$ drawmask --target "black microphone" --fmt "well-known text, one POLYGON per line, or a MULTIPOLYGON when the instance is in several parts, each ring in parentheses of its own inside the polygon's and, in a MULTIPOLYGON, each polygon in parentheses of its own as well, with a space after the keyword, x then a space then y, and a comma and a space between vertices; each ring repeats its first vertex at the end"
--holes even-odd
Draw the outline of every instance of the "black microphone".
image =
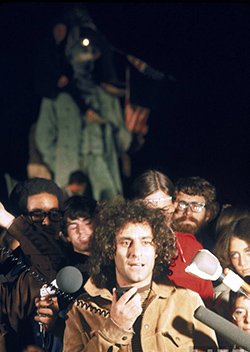
POLYGON ((78 268, 71 266, 66 266, 59 271, 56 277, 56 282, 59 289, 67 293, 74 293, 76 292, 82 287, 83 283, 83 277, 81 272, 78 268))
POLYGON ((195 310, 194 317, 214 330, 230 343, 235 344, 239 347, 243 348, 247 351, 250 351, 250 334, 242 330, 238 327, 229 321, 219 315, 208 309, 203 306, 200 306, 195 310))
POLYGON ((223 270, 221 266, 219 261, 212 253, 205 249, 200 249, 194 257, 191 263, 186 267, 185 271, 198 277, 206 280, 210 280, 214 281, 218 280, 228 286, 232 291, 236 292, 240 292, 244 294, 249 298, 250 297, 246 294, 250 294, 250 285, 244 281, 241 277, 228 268, 225 269, 225 274, 223 274, 223 270))
POLYGON ((56 276, 56 279, 52 281, 49 285, 45 284, 44 284, 40 290, 40 297, 44 297, 48 295, 52 295, 57 293, 59 289, 60 290, 69 294, 77 292, 81 287, 83 283, 83 279, 82 274, 79 269, 73 266, 66 266, 59 271, 56 276))
MULTIPOLYGON (((71 294, 76 292, 82 287, 83 281, 82 272, 81 274, 80 270, 75 267, 71 266, 66 266, 59 271, 56 276, 56 279, 52 281, 49 285, 45 284, 41 287, 40 292, 40 298, 50 295, 61 294, 60 290, 64 293, 71 294)), ((45 332, 43 328, 43 323, 39 322, 39 329, 40 333, 44 338, 45 332)))

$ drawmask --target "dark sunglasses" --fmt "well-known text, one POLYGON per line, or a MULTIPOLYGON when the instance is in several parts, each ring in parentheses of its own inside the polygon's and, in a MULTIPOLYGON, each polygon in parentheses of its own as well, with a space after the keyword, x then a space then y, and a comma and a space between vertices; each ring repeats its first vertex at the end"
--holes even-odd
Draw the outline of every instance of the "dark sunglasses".
POLYGON ((61 221, 63 217, 63 213, 61 210, 57 209, 53 209, 47 212, 40 210, 36 210, 29 212, 26 213, 26 215, 30 217, 33 222, 43 222, 46 217, 47 217, 53 222, 57 222, 61 221))

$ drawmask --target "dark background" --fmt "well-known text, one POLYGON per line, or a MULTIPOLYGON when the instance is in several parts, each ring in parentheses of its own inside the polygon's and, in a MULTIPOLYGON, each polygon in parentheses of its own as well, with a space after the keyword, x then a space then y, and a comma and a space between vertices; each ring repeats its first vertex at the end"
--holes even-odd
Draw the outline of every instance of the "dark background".
MULTIPOLYGON (((133 177, 146 168, 157 168, 166 173, 174 181, 180 177, 198 175, 207 179, 215 185, 221 202, 239 203, 249 203, 250 191, 249 171, 250 87, 250 5, 246 3, 92 3, 85 3, 96 25, 115 47, 140 58, 166 74, 166 79, 157 88, 149 121, 149 130, 145 144, 141 150, 132 156, 133 177)), ((16 181, 26 178, 26 166, 28 158, 28 145, 27 136, 30 125, 37 119, 40 101, 35 94, 33 86, 34 58, 41 42, 47 33, 49 23, 65 5, 65 3, 8 3, 0 5, 0 62, 1 166, 1 199, 5 200, 6 194, 3 175, 8 172, 16 181)), ((152 99, 152 84, 143 85, 139 91, 152 99)), ((124 70, 119 66, 120 75, 124 70)))

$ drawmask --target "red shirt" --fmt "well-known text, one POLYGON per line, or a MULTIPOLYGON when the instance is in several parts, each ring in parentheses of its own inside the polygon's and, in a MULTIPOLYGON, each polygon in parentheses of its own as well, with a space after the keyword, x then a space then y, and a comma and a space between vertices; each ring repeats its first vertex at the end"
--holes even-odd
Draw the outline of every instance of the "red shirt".
POLYGON ((211 307, 213 299, 213 286, 212 281, 199 278, 185 272, 185 269, 190 263, 197 252, 199 250, 204 248, 200 242, 196 238, 193 234, 189 233, 176 232, 177 244, 178 252, 178 256, 174 263, 170 268, 172 270, 173 274, 168 277, 175 285, 190 289, 200 294, 200 295, 207 307, 211 307))

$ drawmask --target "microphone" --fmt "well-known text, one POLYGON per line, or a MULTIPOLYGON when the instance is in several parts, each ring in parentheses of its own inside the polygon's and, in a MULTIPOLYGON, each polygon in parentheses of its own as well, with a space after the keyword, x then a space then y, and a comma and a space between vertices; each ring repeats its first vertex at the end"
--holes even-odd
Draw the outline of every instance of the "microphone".
POLYGON ((240 292, 248 296, 247 294, 250 294, 250 285, 244 281, 241 277, 228 268, 225 269, 225 275, 219 261, 211 252, 205 249, 200 249, 197 253, 192 260, 192 262, 186 267, 185 272, 192 274, 202 279, 215 281, 218 280, 228 286, 232 291, 236 292, 240 292))
POLYGON ((56 280, 55 278, 49 285, 45 284, 41 287, 40 292, 40 298, 44 297, 48 295, 52 295, 56 294, 59 290, 63 291, 67 293, 74 293, 78 291, 81 287, 83 283, 83 279, 82 274, 78 268, 71 266, 66 266, 59 271, 56 276, 56 280))
POLYGON ((247 351, 250 351, 250 334, 242 330, 238 327, 229 321, 219 315, 208 309, 203 306, 201 306, 196 309, 194 313, 194 317, 214 330, 230 343, 235 344, 240 347, 247 351))
MULTIPOLYGON (((82 274, 78 268, 71 266, 66 266, 59 271, 56 276, 56 280, 55 278, 49 285, 45 284, 41 287, 40 292, 40 298, 42 298, 49 295, 54 295, 61 292, 62 291, 66 293, 71 294, 76 292, 82 287, 83 283, 83 279, 82 274)), ((39 321, 40 333, 44 335, 45 332, 43 328, 43 324, 39 321)))
POLYGON ((56 280, 57 285, 60 290, 70 294, 72 294, 76 292, 82 287, 83 283, 83 277, 81 272, 78 268, 71 266, 67 266, 63 268, 57 273, 56 280))

